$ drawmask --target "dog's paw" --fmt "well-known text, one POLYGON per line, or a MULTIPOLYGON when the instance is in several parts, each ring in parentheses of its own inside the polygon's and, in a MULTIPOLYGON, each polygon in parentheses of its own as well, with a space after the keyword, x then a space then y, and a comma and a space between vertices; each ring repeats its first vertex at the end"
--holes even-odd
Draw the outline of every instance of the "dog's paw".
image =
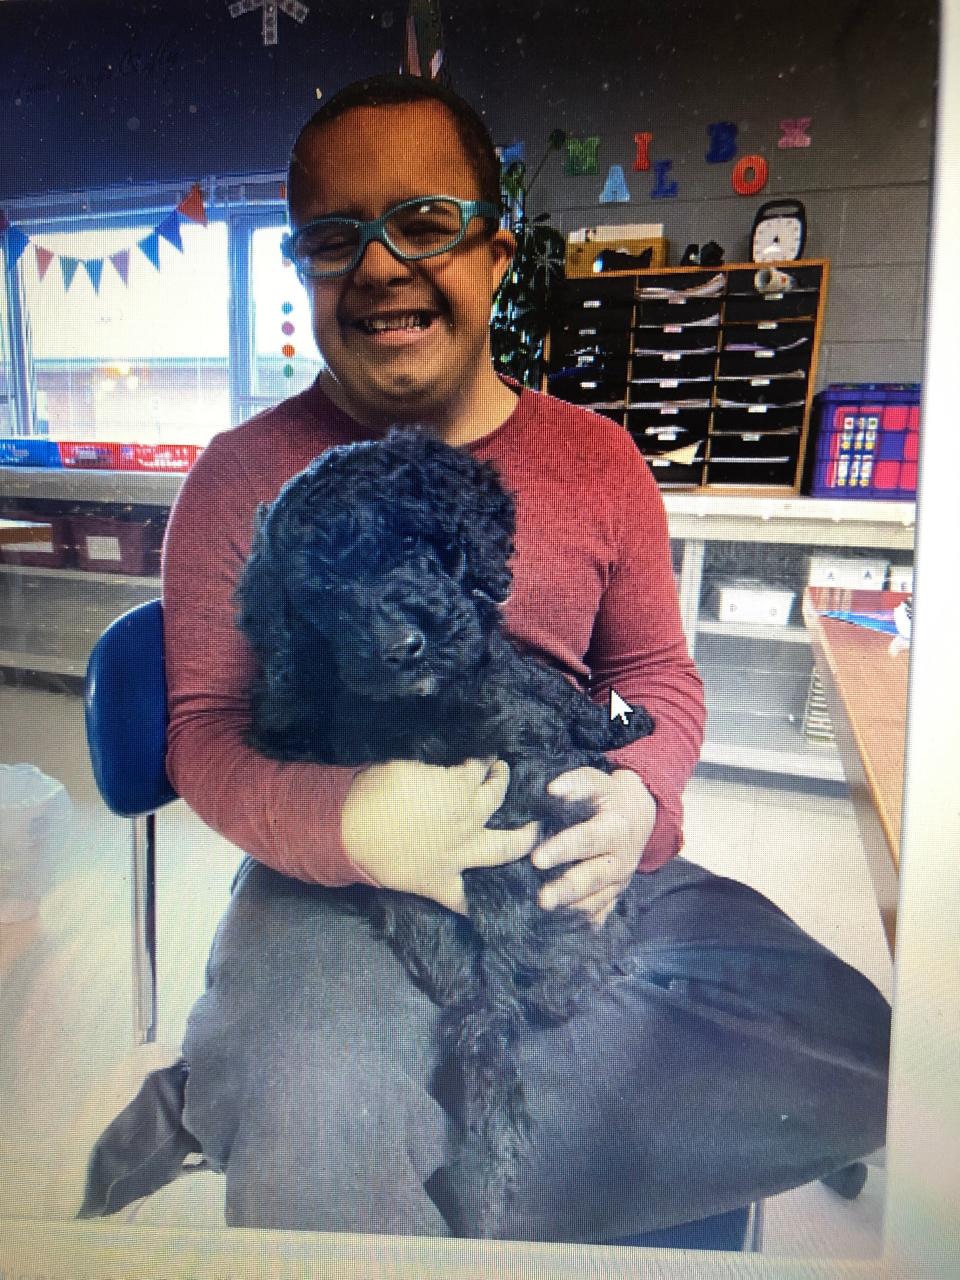
POLYGON ((621 716, 608 719, 606 725, 608 744, 603 749, 608 750, 626 746, 652 733, 654 728, 654 721, 644 707, 637 705, 621 716))

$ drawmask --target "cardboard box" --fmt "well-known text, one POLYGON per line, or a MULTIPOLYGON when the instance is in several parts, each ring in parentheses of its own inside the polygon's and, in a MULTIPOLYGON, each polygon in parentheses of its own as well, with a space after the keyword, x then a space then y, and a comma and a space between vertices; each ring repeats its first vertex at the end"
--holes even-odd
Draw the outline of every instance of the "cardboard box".
POLYGON ((813 555, 810 559, 808 585, 818 587, 834 587, 853 590, 884 590, 890 561, 880 559, 867 559, 826 555, 813 555))
POLYGON ((594 260, 603 250, 624 249, 633 254, 640 254, 648 248, 652 249, 651 260, 649 269, 661 269, 667 265, 668 240, 664 237, 640 238, 625 237, 617 240, 596 240, 584 242, 575 242, 568 240, 566 248, 565 273, 568 278, 594 277, 598 274, 593 271, 594 260))
POLYGON ((760 588, 729 586, 719 588, 718 618, 723 621, 780 626, 787 626, 795 598, 794 592, 760 588))

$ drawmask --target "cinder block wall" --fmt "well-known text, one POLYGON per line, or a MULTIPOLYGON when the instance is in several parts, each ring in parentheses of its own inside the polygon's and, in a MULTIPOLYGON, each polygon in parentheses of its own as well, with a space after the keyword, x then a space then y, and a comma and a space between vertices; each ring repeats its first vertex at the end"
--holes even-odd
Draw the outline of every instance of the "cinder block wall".
MULTIPOLYGON (((524 139, 530 163, 537 163, 551 128, 600 137, 598 175, 567 177, 553 155, 531 200, 531 211, 548 210, 561 230, 601 222, 662 221, 676 261, 689 241, 719 240, 731 261, 745 259, 752 216, 761 202, 779 195, 800 197, 809 212, 808 255, 831 259, 832 277, 819 381, 917 380, 921 377, 924 281, 937 45, 936 0, 807 0, 803 5, 756 0, 496 0, 441 0, 453 85, 481 107, 499 143, 524 139), (732 163, 707 164, 708 125, 717 120, 737 124, 739 154, 760 153, 769 161, 769 184, 754 197, 737 196, 729 183, 732 163), (671 161, 677 197, 653 200, 654 173, 633 173, 634 133, 652 131, 651 159, 671 161), (626 204, 600 205, 597 199, 610 164, 622 164, 632 199, 626 204), (779 120, 811 116, 810 149, 781 150, 779 120)), ((257 12, 232 21, 222 0, 71 0, 69 7, 36 0, 0 4, 0 201, 42 191, 81 191, 107 185, 282 170, 297 124, 339 85, 360 74, 397 69, 406 9, 405 0, 315 0, 302 27, 281 16, 279 46, 263 48, 257 12)))

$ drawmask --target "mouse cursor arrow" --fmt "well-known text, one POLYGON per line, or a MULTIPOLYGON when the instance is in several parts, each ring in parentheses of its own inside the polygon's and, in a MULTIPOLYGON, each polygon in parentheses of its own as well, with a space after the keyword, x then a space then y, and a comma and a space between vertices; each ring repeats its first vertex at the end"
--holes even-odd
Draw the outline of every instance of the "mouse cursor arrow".
POLYGON ((628 725, 628 718, 634 709, 613 689, 611 689, 610 696, 610 719, 615 720, 620 719, 624 725, 628 725))

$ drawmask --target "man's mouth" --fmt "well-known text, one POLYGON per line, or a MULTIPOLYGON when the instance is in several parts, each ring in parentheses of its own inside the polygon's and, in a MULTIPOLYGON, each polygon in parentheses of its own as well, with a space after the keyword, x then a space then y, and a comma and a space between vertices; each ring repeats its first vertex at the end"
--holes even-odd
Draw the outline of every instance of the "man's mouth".
POLYGON ((361 318, 353 322, 353 326, 363 333, 371 335, 404 332, 414 333, 427 329, 437 317, 437 311, 423 309, 383 313, 361 318))

